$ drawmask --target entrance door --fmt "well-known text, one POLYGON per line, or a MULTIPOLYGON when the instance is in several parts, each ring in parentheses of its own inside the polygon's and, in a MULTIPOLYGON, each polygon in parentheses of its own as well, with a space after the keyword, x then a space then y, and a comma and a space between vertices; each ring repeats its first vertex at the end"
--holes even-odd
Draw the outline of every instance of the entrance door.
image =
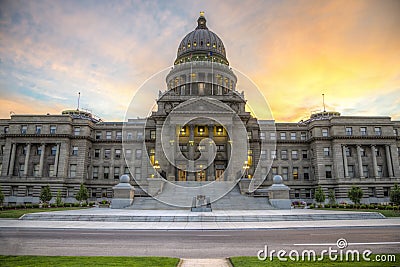
POLYGON ((178 170, 178 181, 186 181, 186 171, 179 169, 178 170))
POLYGON ((196 181, 206 181, 206 175, 205 170, 201 170, 201 171, 196 172, 196 181))
POLYGON ((216 180, 223 180, 223 177, 224 169, 216 169, 216 180))

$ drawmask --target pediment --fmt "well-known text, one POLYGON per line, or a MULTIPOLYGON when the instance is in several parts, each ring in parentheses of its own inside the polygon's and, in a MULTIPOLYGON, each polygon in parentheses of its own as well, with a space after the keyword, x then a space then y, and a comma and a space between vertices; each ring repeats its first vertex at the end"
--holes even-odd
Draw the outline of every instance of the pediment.
POLYGON ((217 100, 211 98, 205 97, 200 97, 196 98, 190 99, 182 103, 176 107, 173 111, 175 113, 189 113, 187 112, 194 113, 226 113, 231 114, 235 112, 230 108, 230 107, 223 103, 217 100))

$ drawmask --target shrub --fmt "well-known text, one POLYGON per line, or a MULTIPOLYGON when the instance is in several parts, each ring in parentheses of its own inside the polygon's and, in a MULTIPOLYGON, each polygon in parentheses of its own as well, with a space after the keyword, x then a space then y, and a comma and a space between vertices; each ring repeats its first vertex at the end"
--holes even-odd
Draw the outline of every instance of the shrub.
POLYGON ((56 204, 58 207, 62 207, 63 206, 62 199, 61 191, 59 190, 58 190, 56 198, 56 204))
POLYGON ((72 207, 72 203, 64 203, 64 207, 72 207))
POLYGON ((29 203, 24 206, 28 209, 29 209, 33 207, 32 204, 29 203))
POLYGON ((317 190, 315 192, 315 198, 316 202, 320 203, 320 204, 324 202, 325 202, 325 195, 323 190, 321 186, 318 186, 317 190))
POLYGON ((83 207, 87 207, 88 205, 86 202, 82 203, 81 207, 82 206, 83 207))
POLYGON ((348 204, 348 206, 347 204, 348 208, 353 209, 354 208, 354 204, 348 204))
POLYGON ((41 206, 37 203, 35 203, 34 205, 33 203, 33 208, 39 208, 41 206))
POLYGON ((24 207, 22 206, 24 205, 18 204, 14 207, 17 209, 20 209, 24 207))
POLYGON ((82 201, 86 201, 88 198, 89 197, 87 188, 82 184, 84 183, 81 183, 79 191, 77 193, 75 198, 80 202, 82 201))
POLYGON ((331 208, 331 205, 330 204, 326 204, 325 207, 326 208, 331 208))
POLYGON ((40 197, 39 197, 42 202, 45 203, 49 202, 52 198, 52 195, 49 185, 42 187, 40 195, 40 197))
POLYGON ((108 204, 108 201, 106 200, 102 200, 101 203, 102 204, 104 205, 108 204))
POLYGON ((361 209, 366 209, 367 207, 367 206, 363 204, 363 205, 360 206, 361 209))
POLYGON ((387 210, 392 210, 393 208, 393 207, 389 205, 384 208, 387 210))
POLYGON ((50 206, 53 208, 56 208, 57 207, 56 203, 52 203, 50 206))
POLYGON ((399 210, 399 206, 394 205, 393 208, 393 210, 399 210))
POLYGON ((3 206, 5 196, 4 195, 2 191, 1 185, 0 187, 0 206, 3 206))
POLYGON ((361 198, 362 200, 363 193, 362 189, 360 187, 356 186, 353 185, 351 189, 348 192, 348 196, 353 203, 356 204, 360 204, 361 198))
POLYGON ((339 204, 339 208, 346 208, 346 205, 342 204, 339 204))
POLYGON ((367 206, 369 207, 367 208, 371 209, 375 209, 377 207, 373 204, 371 204, 367 206))
POLYGON ((90 202, 89 205, 91 207, 93 207, 95 204, 95 202, 90 202))
POLYGON ((331 207, 333 208, 337 208, 339 206, 336 204, 332 204, 331 207))
POLYGON ((380 210, 384 210, 385 208, 385 206, 383 205, 378 205, 378 209, 380 210))
POLYGON ((399 188, 398 184, 395 184, 393 188, 391 189, 390 194, 390 201, 397 205, 400 205, 400 186, 399 188))
POLYGON ((77 202, 72 205, 75 207, 80 207, 80 203, 77 202))
POLYGON ((314 204, 312 204, 308 207, 311 209, 313 209, 315 207, 314 204))

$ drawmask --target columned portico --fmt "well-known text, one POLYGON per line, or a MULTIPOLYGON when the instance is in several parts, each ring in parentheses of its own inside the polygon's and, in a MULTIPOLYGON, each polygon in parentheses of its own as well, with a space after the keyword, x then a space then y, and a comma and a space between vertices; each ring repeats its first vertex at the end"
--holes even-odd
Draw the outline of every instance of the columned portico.
POLYGON ((348 164, 346 151, 347 149, 347 148, 344 144, 342 147, 342 148, 343 166, 344 164, 344 174, 345 178, 349 178, 348 164))
POLYGON ((358 160, 359 174, 360 178, 365 178, 364 176, 363 169, 363 165, 361 151, 361 146, 359 145, 357 145, 357 156, 358 160))

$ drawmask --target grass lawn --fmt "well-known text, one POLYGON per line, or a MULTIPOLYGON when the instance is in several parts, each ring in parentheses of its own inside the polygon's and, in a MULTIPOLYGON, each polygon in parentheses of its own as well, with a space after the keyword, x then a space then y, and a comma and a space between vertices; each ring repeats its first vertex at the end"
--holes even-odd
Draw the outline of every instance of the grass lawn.
POLYGON ((54 211, 70 210, 85 209, 82 207, 71 207, 69 208, 39 208, 23 209, 19 209, 13 210, 15 209, 8 210, 4 210, 0 211, 0 218, 18 218, 27 213, 47 212, 54 211))
POLYGON ((178 258, 156 257, 112 257, 94 256, 88 257, 56 256, 0 256, 0 266, 4 267, 13 266, 56 266, 60 267, 83 266, 87 267, 94 266, 130 266, 134 267, 151 266, 155 267, 160 266, 160 267, 177 266, 179 260, 178 258))
POLYGON ((372 267, 399 266, 400 260, 400 254, 395 254, 396 258, 396 262, 373 262, 374 255, 370 256, 371 261, 369 262, 364 261, 356 262, 351 262, 339 261, 335 262, 331 261, 327 258, 322 261, 310 262, 306 261, 292 262, 288 259, 288 261, 279 261, 277 258, 272 261, 267 260, 265 261, 261 261, 256 257, 243 256, 241 257, 234 257, 230 258, 232 263, 234 267, 264 267, 266 266, 271 267, 286 266, 290 265, 304 267, 335 267, 339 266, 360 267, 372 267))
POLYGON ((354 209, 336 208, 314 208, 318 210, 322 210, 341 211, 345 211, 364 212, 378 212, 385 216, 386 217, 400 217, 400 211, 396 210, 385 210, 367 209, 354 209))

